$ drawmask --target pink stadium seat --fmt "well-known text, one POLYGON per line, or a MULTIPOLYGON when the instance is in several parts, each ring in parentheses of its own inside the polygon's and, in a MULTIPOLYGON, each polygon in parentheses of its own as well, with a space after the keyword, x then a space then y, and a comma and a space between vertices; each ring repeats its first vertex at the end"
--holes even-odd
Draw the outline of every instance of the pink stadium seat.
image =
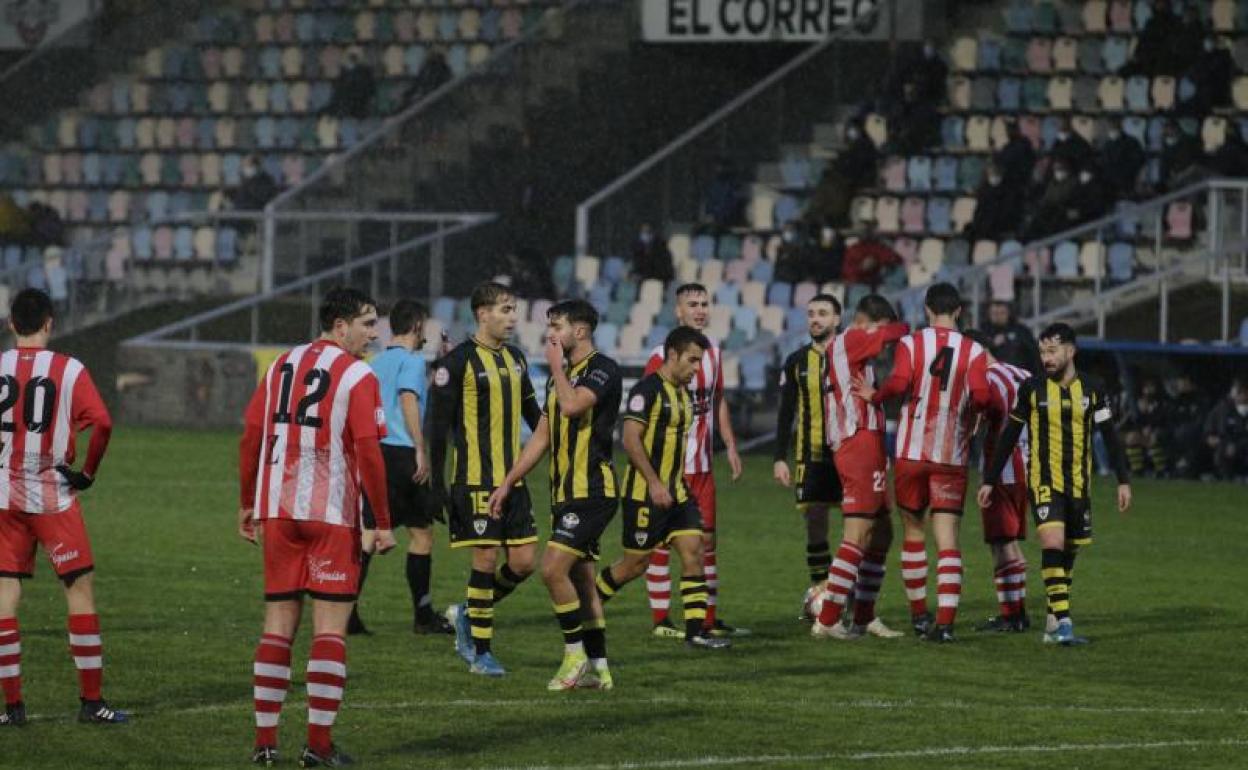
POLYGON ((896 197, 886 196, 877 200, 875 204, 875 222, 880 232, 887 233, 895 233, 901 230, 900 209, 900 203, 896 197))
POLYGON ((1176 240, 1190 240, 1193 236, 1193 212, 1191 204, 1185 201, 1177 201, 1172 203, 1167 207, 1166 216, 1167 237, 1176 240))
POLYGON ((893 244, 894 251, 901 257, 904 263, 908 264, 915 261, 918 257, 918 244, 914 239, 903 237, 896 240, 893 244))
POLYGON ((1040 248, 1038 249, 1028 249, 1024 254, 1023 260, 1029 274, 1033 276, 1036 275, 1047 276, 1051 268, 1051 254, 1049 248, 1040 248))
POLYGON ((912 196, 905 199, 901 207, 901 230, 909 234, 922 234, 926 229, 925 215, 926 203, 924 199, 912 196))
POLYGON ((1015 297, 1015 267, 1013 262, 1006 262, 989 268, 989 287, 990 295, 993 300, 1006 301, 1013 301, 1015 297))
POLYGON ((881 177, 883 187, 890 192, 903 192, 907 189, 906 178, 906 159, 901 157, 893 156, 884 161, 881 177))
POLYGON ((1053 41, 1047 38, 1037 37, 1031 39, 1026 51, 1026 59, 1028 70, 1033 73, 1045 74, 1052 71, 1053 41))

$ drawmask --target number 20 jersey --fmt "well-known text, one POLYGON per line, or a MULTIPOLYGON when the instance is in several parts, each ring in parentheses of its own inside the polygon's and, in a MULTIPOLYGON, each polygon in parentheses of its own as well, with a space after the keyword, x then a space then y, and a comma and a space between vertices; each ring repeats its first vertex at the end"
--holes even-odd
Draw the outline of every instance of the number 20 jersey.
POLYGON ((330 341, 322 340, 294 348, 274 361, 255 392, 246 412, 246 423, 260 427, 262 439, 255 507, 255 518, 321 522, 350 527, 359 526, 361 505, 360 483, 354 445, 357 440, 385 437, 385 419, 377 379, 369 366, 330 341))

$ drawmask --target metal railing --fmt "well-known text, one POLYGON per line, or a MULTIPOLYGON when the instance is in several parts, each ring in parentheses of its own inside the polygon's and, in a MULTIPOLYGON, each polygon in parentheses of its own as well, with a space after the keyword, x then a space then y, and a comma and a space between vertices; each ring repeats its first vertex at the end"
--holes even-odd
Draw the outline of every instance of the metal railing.
MULTIPOLYGON (((622 253, 640 223, 695 222, 703 217, 702 196, 711 181, 717 161, 727 160, 737 169, 771 159, 757 155, 761 152, 771 153, 783 143, 811 143, 810 125, 830 116, 845 89, 840 77, 842 46, 838 45, 859 35, 853 23, 814 43, 650 156, 577 205, 574 238, 576 255, 622 253)), ((894 3, 872 5, 856 22, 886 12, 894 3)))
POLYGON ((287 283, 275 289, 239 299, 208 311, 191 316, 128 340, 126 344, 184 346, 188 344, 220 346, 272 344, 292 342, 315 330, 317 299, 327 284, 346 284, 367 290, 373 297, 380 299, 412 294, 405 276, 425 268, 431 277, 444 270, 448 240, 495 221, 496 215, 479 213, 408 215, 434 223, 433 229, 368 255, 354 258, 342 264, 331 266, 287 283), (308 326, 288 324, 276 334, 267 335, 263 323, 270 317, 279 322, 284 314, 280 305, 297 299, 311 311, 303 319, 308 326))
MULTIPOLYGON (((277 280, 274 269, 277 246, 276 225, 279 213, 292 208, 323 208, 325 198, 331 198, 343 208, 365 209, 394 207, 430 208, 431 202, 421 199, 410 178, 422 162, 433 164, 443 161, 445 147, 463 137, 442 135, 441 130, 472 110, 490 106, 496 95, 477 93, 505 72, 511 74, 522 70, 527 57, 539 55, 540 41, 560 37, 566 15, 581 7, 603 4, 584 0, 570 0, 544 9, 540 19, 526 28, 518 37, 494 48, 487 58, 386 119, 350 149, 332 157, 300 183, 277 196, 264 209, 261 270, 263 291, 272 290, 277 280)), ((523 83, 507 83, 523 97, 523 83)))

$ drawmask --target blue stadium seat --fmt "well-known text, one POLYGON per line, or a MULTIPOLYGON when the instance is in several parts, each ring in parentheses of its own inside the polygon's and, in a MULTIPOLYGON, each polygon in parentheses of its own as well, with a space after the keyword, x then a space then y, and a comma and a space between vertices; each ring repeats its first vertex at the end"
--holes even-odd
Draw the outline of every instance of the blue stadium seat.
POLYGON ((942 143, 947 150, 958 150, 965 147, 965 120, 959 115, 948 115, 942 122, 941 131, 942 143))
POLYGON ((1033 8, 1026 0, 1011 0, 1009 4, 1004 11, 1004 18, 1007 31, 1011 33, 1026 33, 1031 31, 1033 8))
POLYGON ((910 158, 907 165, 907 179, 908 189, 926 192, 932 190, 932 161, 930 157, 924 156, 916 156, 910 158))
POLYGON ((1001 45, 996 39, 989 37, 979 38, 977 49, 977 70, 985 72, 995 72, 1001 69, 1001 45))
POLYGON ((1125 282, 1133 279, 1134 267, 1134 248, 1130 243, 1118 242, 1111 245, 1107 255, 1109 279, 1115 282, 1125 282))
POLYGON ((773 280, 774 274, 774 264, 765 260, 757 263, 752 267, 749 274, 750 280, 765 283, 769 283, 773 280))
POLYGON ((792 284, 785 282, 774 282, 768 288, 766 300, 768 305, 787 308, 791 304, 792 298, 793 288, 792 284))
POLYGON ((926 218, 927 230, 938 235, 947 235, 952 233, 951 208, 951 202, 948 198, 940 197, 934 197, 928 200, 926 211, 926 218))
POLYGON ((1003 77, 997 82, 996 105, 999 110, 1010 112, 1015 112, 1020 110, 1022 85, 1017 77, 1003 77))
POLYGON ((766 372, 768 360, 765 354, 757 351, 743 354, 740 360, 741 380, 742 387, 747 391, 760 392, 766 390, 767 383, 766 378, 766 372))
POLYGON ((598 325, 594 335, 596 345, 609 354, 607 355, 612 355, 618 346, 619 328, 615 323, 610 322, 606 322, 598 325))
POLYGON ((623 281, 626 277, 628 272, 628 266, 622 258, 618 257, 609 257, 603 262, 601 278, 612 284, 623 281))
POLYGON ((1079 277, 1079 245, 1072 241, 1063 241, 1055 248, 1053 256, 1053 265, 1056 276, 1060 278, 1070 279, 1079 277))
POLYGON ((709 235, 703 234, 695 237, 691 244, 691 255, 695 261, 703 262, 714 257, 715 249, 715 239, 709 235))
POLYGON ((740 304, 740 286, 734 283, 722 283, 714 292, 715 305, 728 306, 735 306, 740 304))
POLYGON ((958 174, 959 162, 957 158, 952 156, 939 156, 933 165, 933 190, 937 192, 954 192, 958 186, 958 174))

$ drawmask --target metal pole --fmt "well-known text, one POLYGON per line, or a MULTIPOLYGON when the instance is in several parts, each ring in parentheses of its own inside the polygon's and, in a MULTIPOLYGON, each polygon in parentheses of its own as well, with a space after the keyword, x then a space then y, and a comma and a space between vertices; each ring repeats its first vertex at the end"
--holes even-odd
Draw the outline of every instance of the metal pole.
MULTIPOLYGON (((1160 277, 1158 287, 1160 299, 1159 318, 1159 342, 1166 342, 1168 323, 1168 300, 1165 277, 1160 277)), ((1158 210, 1155 214, 1155 235, 1154 242, 1156 251, 1155 272, 1160 275, 1162 271, 1162 210, 1158 210)))
POLYGON ((978 329, 980 325, 980 315, 981 295, 982 277, 973 280, 972 297, 972 327, 978 329))
POLYGON ((259 329, 259 304, 256 304, 251 307, 250 316, 250 342, 254 345, 258 344, 260 334, 259 329))
MULTIPOLYGON (((439 237, 431 244, 430 265, 429 296, 430 307, 443 294, 444 278, 445 241, 444 237, 439 237)), ((441 222, 437 227, 441 230, 441 222)))
POLYGON ((308 275, 308 265, 307 261, 308 257, 307 236, 307 220, 299 219, 299 253, 300 275, 308 275))
POLYGON ((1105 333, 1105 304, 1102 295, 1102 276, 1105 260, 1103 236, 1103 231, 1098 229, 1097 233, 1096 252, 1097 263, 1094 270, 1094 300, 1096 304, 1097 324, 1097 335, 1099 339, 1104 339, 1105 333))
MULTIPOLYGON (((1033 279, 1033 298, 1032 319, 1040 316, 1041 298, 1042 289, 1041 284, 1041 265, 1038 264, 1039 260, 1039 254, 1033 261, 1032 271, 1033 279)), ((1039 329, 1034 328, 1034 323, 1032 332, 1038 333, 1039 329)))
MULTIPOLYGON (((399 295, 398 260, 398 255, 395 253, 389 257, 389 265, 391 289, 397 299, 399 295)), ((393 249, 398 243, 398 225, 397 221, 392 220, 390 226, 390 248, 393 249)))
POLYGON ((264 207, 263 239, 262 260, 260 273, 261 287, 261 294, 268 294, 273 290, 275 277, 274 272, 276 226, 274 201, 264 207))
POLYGON ((575 245, 575 256, 584 256, 588 255, 589 215, 592 203, 587 202, 579 205, 576 210, 575 245))

